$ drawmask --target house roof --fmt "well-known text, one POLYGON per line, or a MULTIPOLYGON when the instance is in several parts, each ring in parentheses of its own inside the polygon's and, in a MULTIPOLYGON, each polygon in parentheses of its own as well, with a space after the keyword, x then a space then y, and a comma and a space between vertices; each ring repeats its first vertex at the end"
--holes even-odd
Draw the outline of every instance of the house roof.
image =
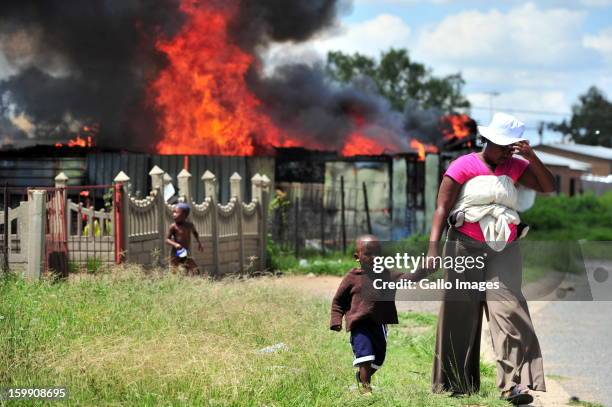
POLYGON ((549 147, 565 151, 583 155, 593 157, 609 160, 612 160, 612 148, 609 148, 601 146, 595 146, 580 144, 556 143, 551 144, 545 144, 539 146, 545 147, 549 147))
POLYGON ((587 163, 580 161, 557 155, 537 150, 534 151, 538 157, 543 163, 547 165, 562 166, 568 167, 571 169, 581 171, 591 171, 591 165, 587 163))

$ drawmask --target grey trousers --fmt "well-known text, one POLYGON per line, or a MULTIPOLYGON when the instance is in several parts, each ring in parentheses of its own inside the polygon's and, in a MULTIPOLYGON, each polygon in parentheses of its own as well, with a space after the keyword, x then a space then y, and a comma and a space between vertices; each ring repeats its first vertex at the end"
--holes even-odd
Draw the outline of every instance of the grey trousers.
POLYGON ((489 322, 497 368, 497 384, 501 391, 509 390, 517 384, 523 384, 534 390, 545 391, 543 364, 539 343, 534 330, 526 301, 521 291, 522 273, 522 263, 519 242, 511 242, 502 252, 495 252, 486 245, 458 232, 451 226, 444 246, 443 255, 455 258, 462 256, 484 256, 484 267, 480 269, 474 268, 460 272, 455 268, 445 267, 445 280, 452 282, 456 288, 456 280, 469 283, 487 282, 499 282, 499 288, 483 292, 471 289, 461 289, 445 290, 438 321, 434 358, 432 388, 434 392, 450 391, 455 393, 470 394, 480 390, 480 343, 483 312, 489 322))

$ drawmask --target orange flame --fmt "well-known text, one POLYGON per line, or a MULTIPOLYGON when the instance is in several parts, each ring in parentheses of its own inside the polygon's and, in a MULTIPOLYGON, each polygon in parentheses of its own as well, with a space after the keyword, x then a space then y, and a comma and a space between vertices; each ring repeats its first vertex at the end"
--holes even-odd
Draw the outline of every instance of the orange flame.
POLYGON ((348 137, 346 142, 341 152, 342 156, 370 155, 379 155, 385 153, 385 147, 381 145, 374 140, 363 135, 359 133, 353 133, 348 137))
POLYGON ((421 162, 425 160, 425 156, 427 152, 432 153, 437 153, 439 149, 435 146, 431 144, 423 143, 418 140, 414 138, 410 140, 410 147, 416 150, 418 154, 418 158, 421 162))
POLYGON ((78 134, 77 137, 73 139, 70 139, 66 144, 60 143, 55 143, 54 147, 60 148, 65 146, 72 147, 93 147, 93 140, 91 136, 87 136, 86 138, 81 138, 78 134))
POLYGON ((157 145, 158 152, 165 154, 186 153, 232 155, 253 155, 256 151, 274 146, 298 146, 299 142, 282 136, 280 131, 267 116, 259 111, 261 103, 247 87, 245 76, 255 63, 255 58, 230 42, 227 32, 227 26, 237 11, 237 3, 232 1, 222 7, 184 0, 180 5, 188 20, 179 33, 172 40, 159 40, 155 46, 168 57, 168 65, 153 82, 150 89, 154 98, 154 102, 160 113, 160 126, 164 137, 157 145))
POLYGON ((450 125, 446 128, 443 128, 443 132, 445 140, 449 140, 454 138, 458 139, 467 137, 471 135, 471 131, 469 125, 472 120, 467 114, 450 114, 442 117, 443 124, 450 125))
MULTIPOLYGON (((272 147, 292 147, 301 146, 318 150, 326 147, 303 142, 299 134, 288 134, 277 127, 269 116, 262 112, 262 103, 249 89, 245 79, 248 72, 257 68, 257 59, 233 43, 228 34, 228 26, 237 14, 240 2, 236 0, 209 2, 195 2, 191 0, 181 0, 181 10, 186 16, 186 21, 177 35, 170 39, 159 39, 155 47, 166 56, 168 63, 151 84, 148 90, 153 103, 158 111, 158 123, 162 138, 155 147, 160 154, 190 154, 251 155, 263 152, 272 147)), ((343 155, 372 155, 401 152, 396 138, 383 134, 379 137, 368 137, 364 130, 367 125, 365 117, 357 110, 347 112, 353 119, 353 132, 348 136, 340 149, 343 155)), ((435 147, 412 140, 411 147, 419 151, 423 159, 426 151, 438 151, 435 147)))

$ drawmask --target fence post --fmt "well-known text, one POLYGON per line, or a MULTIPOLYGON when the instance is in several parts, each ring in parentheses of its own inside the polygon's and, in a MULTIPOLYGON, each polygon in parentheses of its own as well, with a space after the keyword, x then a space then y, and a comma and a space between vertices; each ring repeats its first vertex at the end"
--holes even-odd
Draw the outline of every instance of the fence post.
POLYGON ((3 190, 3 223, 4 227, 3 234, 3 265, 2 263, 3 272, 6 273, 9 271, 9 264, 10 242, 10 233, 9 212, 9 207, 8 184, 6 181, 3 190))
MULTIPOLYGON (((185 169, 182 169, 177 176, 178 187, 179 191, 179 196, 184 198, 185 202, 189 204, 191 203, 191 179, 192 175, 185 169)), ((163 194, 163 189, 162 192, 163 194)))
POLYGON ((165 171, 156 165, 150 171, 152 191, 155 195, 157 218, 157 226, 159 235, 158 244, 159 257, 158 260, 158 265, 161 265, 163 257, 165 258, 164 254, 165 246, 165 223, 164 219, 165 215, 164 186, 164 179, 165 171))
POLYGON ((115 253, 115 263, 118 264, 127 260, 127 251, 129 235, 129 205, 128 200, 129 198, 127 188, 130 178, 121 170, 114 179, 114 196, 113 203, 114 225, 113 229, 115 253))
POLYGON ((28 260, 26 268, 26 278, 31 279, 39 279, 42 273, 45 249, 45 236, 46 212, 45 207, 46 195, 46 191, 42 190, 31 190, 29 195, 28 212, 28 260))
POLYGON ((321 252, 325 254, 325 193, 324 184, 321 189, 320 212, 320 232, 321 248, 321 252))
POLYGON ((156 189, 161 191, 163 187, 163 179, 164 171, 156 165, 150 170, 149 174, 151 178, 151 188, 152 190, 156 190, 156 189))
MULTIPOLYGON (((64 208, 64 212, 65 218, 61 221, 65 222, 65 227, 66 233, 64 236, 67 238, 70 233, 69 228, 70 224, 69 220, 70 212, 69 208, 67 208, 67 195, 65 191, 69 178, 64 172, 60 172, 54 179, 55 183, 55 188, 59 190, 55 192, 54 198, 56 202, 55 209, 59 209, 60 205, 64 208)), ((57 227, 61 227, 61 225, 54 225, 57 227)), ((59 231, 53 231, 55 233, 59 231)))
POLYGON ((295 197, 294 202, 294 256, 297 258, 299 255, 299 212, 300 202, 299 197, 295 197))
POLYGON ((260 191, 262 211, 262 229, 261 233, 262 237, 261 244, 261 270, 264 270, 266 266, 267 240, 268 209, 269 205, 269 200, 271 181, 265 174, 261 176, 261 187, 260 191))
POLYGON ((242 198, 241 189, 241 182, 242 178, 236 171, 230 178, 230 196, 235 199, 237 222, 237 229, 239 245, 239 264, 240 272, 244 274, 244 249, 243 226, 242 228, 243 218, 242 198))
POLYGON ((342 245, 342 249, 343 253, 346 253, 346 231, 345 208, 345 197, 344 180, 344 176, 340 176, 341 194, 341 229, 342 245))
POLYGON ((261 203, 261 181, 262 183, 261 175, 257 172, 251 179, 251 194, 252 200, 256 200, 261 203))
POLYGON ((369 208, 368 197, 366 183, 362 182, 363 193, 364 199, 364 207, 366 214, 367 226, 368 234, 372 234, 372 228, 370 215, 369 208))
POLYGON ((172 182, 172 178, 166 171, 163 175, 162 181, 163 185, 162 192, 164 193, 164 197, 165 195, 166 187, 172 182))
POLYGON ((64 172, 60 172, 54 179, 55 183, 55 188, 65 188, 69 179, 64 172))
POLYGON ((430 230, 431 220, 435 211, 436 201, 439 184, 439 156, 436 154, 427 154, 425 161, 425 182, 424 201, 425 207, 424 220, 422 229, 424 233, 428 234, 430 230))
POLYGON ((212 276, 219 276, 219 241, 218 224, 217 222, 218 212, 216 190, 216 178, 214 174, 208 170, 200 177, 204 183, 205 197, 210 199, 209 203, 210 207, 211 225, 211 234, 213 261, 213 267, 212 276))

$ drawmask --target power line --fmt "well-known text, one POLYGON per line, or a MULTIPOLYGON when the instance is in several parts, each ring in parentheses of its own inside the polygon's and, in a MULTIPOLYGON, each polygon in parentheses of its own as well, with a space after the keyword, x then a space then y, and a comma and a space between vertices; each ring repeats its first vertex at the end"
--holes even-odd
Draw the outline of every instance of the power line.
MULTIPOLYGON (((569 112, 566 113, 549 111, 532 110, 518 109, 505 108, 499 107, 495 107, 495 110, 500 111, 504 111, 516 113, 538 114, 545 115, 566 116, 570 116, 573 114, 569 112)), ((490 107, 474 106, 469 107, 473 109, 484 110, 490 110, 490 107)))

